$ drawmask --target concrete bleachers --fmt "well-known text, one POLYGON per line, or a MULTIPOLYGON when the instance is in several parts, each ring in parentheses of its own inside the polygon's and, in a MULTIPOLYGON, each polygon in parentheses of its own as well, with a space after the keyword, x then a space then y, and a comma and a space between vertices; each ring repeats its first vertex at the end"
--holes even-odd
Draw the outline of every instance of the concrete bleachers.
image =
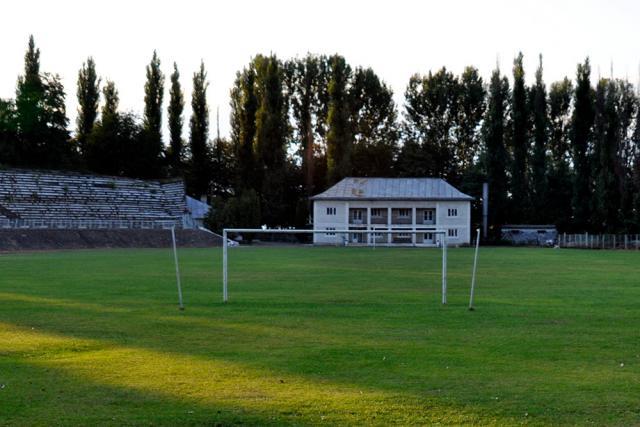
POLYGON ((91 175, 71 172, 45 171, 14 169, 0 170, 0 228, 165 228, 173 226, 181 227, 186 210, 184 183, 180 180, 155 181, 116 177, 91 175))

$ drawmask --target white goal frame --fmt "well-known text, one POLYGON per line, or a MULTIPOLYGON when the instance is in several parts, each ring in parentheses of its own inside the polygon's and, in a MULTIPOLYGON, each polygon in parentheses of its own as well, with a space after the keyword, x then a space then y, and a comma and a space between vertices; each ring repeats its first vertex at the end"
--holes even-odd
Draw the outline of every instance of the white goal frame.
POLYGON ((266 229, 261 228, 257 229, 247 228, 225 228, 223 231, 223 255, 222 260, 223 266, 222 273, 223 295, 223 303, 228 302, 228 248, 229 244, 228 233, 244 233, 267 234, 325 234, 329 233, 336 234, 352 234, 356 233, 363 234, 374 233, 387 234, 410 233, 429 233, 442 235, 441 239, 442 255, 442 305, 447 304, 447 230, 439 229, 417 230, 397 229, 375 230, 354 230, 344 229, 340 230, 296 229, 266 229))

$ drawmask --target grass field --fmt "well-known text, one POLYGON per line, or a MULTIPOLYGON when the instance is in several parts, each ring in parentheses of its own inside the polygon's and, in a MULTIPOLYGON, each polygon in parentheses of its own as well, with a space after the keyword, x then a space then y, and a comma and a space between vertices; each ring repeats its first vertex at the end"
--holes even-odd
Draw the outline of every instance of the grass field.
POLYGON ((440 253, 434 249, 274 248, 235 248, 230 250, 230 303, 221 304, 220 249, 180 250, 186 311, 178 312, 171 252, 164 250, 122 250, 0 254, 0 425, 103 424, 187 425, 192 424, 379 424, 554 424, 640 425, 640 252, 489 248, 481 249, 476 312, 466 311, 472 256, 470 248, 449 250, 449 305, 440 305, 440 253))

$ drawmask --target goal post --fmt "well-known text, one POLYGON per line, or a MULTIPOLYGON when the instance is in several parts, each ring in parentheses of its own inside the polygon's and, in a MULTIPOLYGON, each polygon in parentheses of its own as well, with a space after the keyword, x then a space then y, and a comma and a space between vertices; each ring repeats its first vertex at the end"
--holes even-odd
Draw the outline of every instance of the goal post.
POLYGON ((234 233, 269 234, 310 234, 313 236, 316 234, 333 234, 337 235, 374 234, 373 244, 370 238, 367 238, 367 246, 371 246, 375 248, 376 234, 384 234, 388 235, 401 234, 412 234, 423 233, 435 235, 440 235, 440 239, 442 252, 442 304, 447 304, 447 230, 435 229, 410 230, 405 228, 368 230, 348 229, 331 230, 323 229, 271 229, 261 228, 257 229, 249 228, 225 228, 223 231, 222 281, 223 287, 223 303, 228 302, 228 248, 231 243, 236 243, 229 240, 229 234, 234 233))

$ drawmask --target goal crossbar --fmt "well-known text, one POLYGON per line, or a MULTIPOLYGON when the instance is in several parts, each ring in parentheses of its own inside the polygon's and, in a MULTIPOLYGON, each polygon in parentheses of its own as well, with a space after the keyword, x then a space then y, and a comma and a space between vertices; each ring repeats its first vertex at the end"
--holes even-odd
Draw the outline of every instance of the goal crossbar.
POLYGON ((447 231, 440 229, 425 229, 415 230, 403 228, 393 229, 359 230, 341 229, 343 230, 295 229, 269 229, 261 228, 257 229, 249 228, 225 228, 223 231, 223 269, 222 273, 223 291, 223 302, 228 302, 228 248, 229 244, 228 233, 235 233, 277 234, 325 234, 329 233, 336 234, 371 234, 369 233, 384 234, 413 233, 425 233, 438 234, 442 235, 441 241, 442 253, 442 304, 447 304, 447 231))

